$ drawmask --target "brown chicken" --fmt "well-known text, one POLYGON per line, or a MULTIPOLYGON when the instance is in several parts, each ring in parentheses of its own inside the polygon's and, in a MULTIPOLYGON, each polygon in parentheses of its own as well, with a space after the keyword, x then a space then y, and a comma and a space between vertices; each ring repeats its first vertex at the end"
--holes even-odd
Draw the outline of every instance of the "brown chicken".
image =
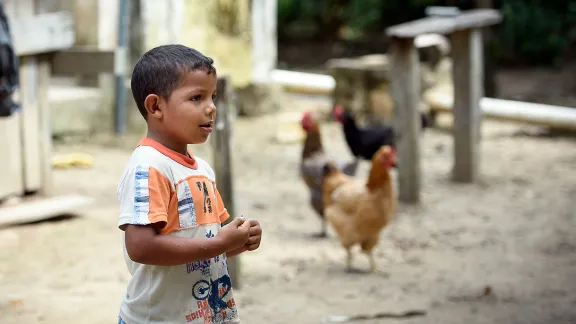
POLYGON ((379 240, 380 233, 389 223, 395 214, 396 206, 396 200, 390 174, 390 168, 396 163, 396 155, 392 146, 383 146, 373 155, 371 169, 367 180, 362 180, 348 176, 342 173, 334 163, 328 163, 324 169, 324 179, 322 185, 323 196, 326 206, 324 211, 326 220, 330 223, 336 232, 342 245, 347 250, 347 262, 348 270, 352 270, 352 258, 351 249, 354 245, 359 244, 363 252, 368 255, 372 272, 376 272, 376 265, 372 253, 379 240))
POLYGON ((321 188, 323 176, 323 169, 329 161, 334 161, 334 167, 348 175, 355 175, 359 162, 359 158, 347 163, 337 162, 330 158, 326 153, 323 148, 320 130, 318 120, 313 116, 311 112, 306 111, 301 120, 301 124, 306 134, 306 138, 304 143, 300 168, 300 174, 310 191, 310 203, 322 221, 322 228, 320 233, 315 236, 322 237, 326 237, 327 233, 327 226, 324 217, 324 205, 321 188))

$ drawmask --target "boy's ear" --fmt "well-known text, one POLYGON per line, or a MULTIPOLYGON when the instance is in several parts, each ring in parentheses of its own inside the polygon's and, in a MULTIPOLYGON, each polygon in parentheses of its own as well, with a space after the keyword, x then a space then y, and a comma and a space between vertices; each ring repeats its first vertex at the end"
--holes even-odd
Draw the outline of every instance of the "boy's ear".
POLYGON ((162 118, 161 99, 158 95, 153 94, 149 94, 145 99, 144 101, 144 105, 146 109, 148 117, 157 118, 159 119, 162 118))

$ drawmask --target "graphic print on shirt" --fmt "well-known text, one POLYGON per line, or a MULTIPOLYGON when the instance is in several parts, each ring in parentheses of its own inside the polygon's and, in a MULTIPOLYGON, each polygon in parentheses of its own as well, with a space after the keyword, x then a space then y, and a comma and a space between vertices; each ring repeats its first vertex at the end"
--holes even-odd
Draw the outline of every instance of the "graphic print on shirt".
POLYGON ((180 228, 182 229, 187 228, 191 228, 196 226, 196 211, 193 198, 188 182, 183 182, 177 186, 178 191, 177 195, 178 199, 178 209, 180 228))
POLYGON ((177 184, 178 208, 181 229, 194 227, 200 225, 220 223, 213 205, 215 198, 214 190, 212 182, 204 176, 201 177, 192 177, 177 184))
POLYGON ((228 274, 225 274, 216 280, 201 280, 195 283, 192 289, 192 295, 197 301, 198 311, 186 316, 186 320, 190 322, 200 317, 204 317, 204 323, 221 323, 233 320, 237 315, 237 311, 234 298, 230 298, 226 301, 226 297, 229 293, 232 287, 231 280, 228 274))
MULTIPOLYGON (((224 255, 218 255, 213 258, 194 262, 186 264, 186 270, 188 274, 195 271, 199 271, 203 276, 210 277, 212 272, 210 271, 212 264, 215 264, 219 262, 221 257, 224 258, 224 255)), ((210 238, 215 237, 211 230, 209 230, 205 235, 206 238, 210 238)))

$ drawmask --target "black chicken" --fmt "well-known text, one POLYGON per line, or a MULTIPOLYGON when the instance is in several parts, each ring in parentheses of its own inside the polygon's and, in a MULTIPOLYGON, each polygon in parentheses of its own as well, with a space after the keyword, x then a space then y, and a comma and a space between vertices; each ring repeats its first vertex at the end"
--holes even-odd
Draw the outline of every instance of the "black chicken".
MULTIPOLYGON (((362 158, 366 160, 371 160, 376 151, 383 145, 389 145, 395 148, 395 133, 393 128, 389 126, 380 126, 361 128, 358 127, 354 118, 351 113, 345 111, 341 105, 336 105, 334 108, 333 113, 335 117, 343 126, 343 130, 347 144, 353 155, 358 158, 362 158)), ((422 128, 428 127, 428 121, 425 115, 421 113, 422 123, 422 128)))

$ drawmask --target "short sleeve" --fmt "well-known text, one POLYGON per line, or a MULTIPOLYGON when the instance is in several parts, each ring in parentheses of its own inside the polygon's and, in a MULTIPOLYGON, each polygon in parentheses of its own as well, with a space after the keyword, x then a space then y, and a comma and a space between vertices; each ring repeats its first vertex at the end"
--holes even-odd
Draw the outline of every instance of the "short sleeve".
POLYGON ((118 198, 120 202, 120 214, 118 226, 123 229, 125 225, 131 224, 136 225, 147 225, 155 223, 161 223, 162 228, 166 225, 171 194, 171 185, 169 180, 160 172, 153 167, 143 166, 130 167, 125 171, 118 189, 118 198))
POLYGON ((228 220, 230 216, 227 210, 224 205, 223 201, 219 192, 217 188, 215 188, 216 209, 218 214, 218 217, 221 223, 223 223, 228 220))

